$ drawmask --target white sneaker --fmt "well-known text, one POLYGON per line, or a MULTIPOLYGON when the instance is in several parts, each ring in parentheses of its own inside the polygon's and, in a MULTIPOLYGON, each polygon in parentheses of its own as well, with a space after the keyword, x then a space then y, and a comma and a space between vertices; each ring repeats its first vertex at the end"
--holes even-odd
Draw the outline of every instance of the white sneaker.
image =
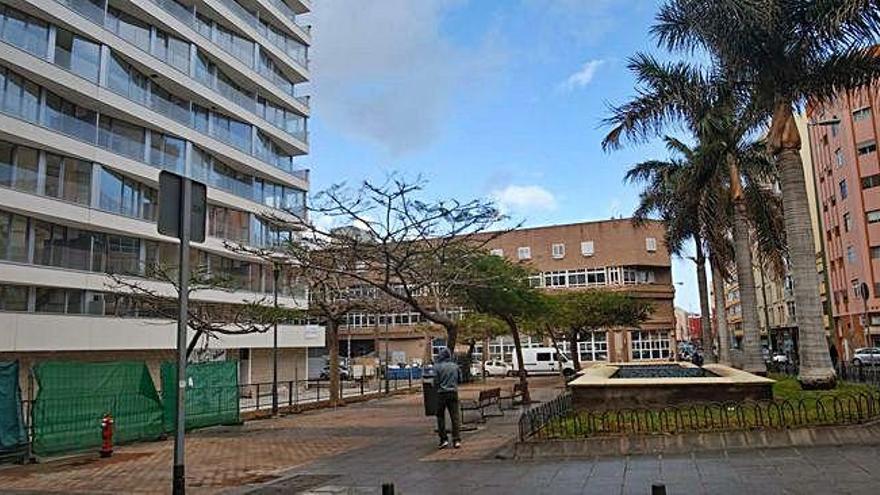
POLYGON ((444 449, 448 447, 449 446, 449 442, 447 441, 441 441, 438 448, 440 449, 444 449))
POLYGON ((455 449, 459 449, 461 446, 461 442, 459 441, 455 441, 453 444, 453 448, 455 449))

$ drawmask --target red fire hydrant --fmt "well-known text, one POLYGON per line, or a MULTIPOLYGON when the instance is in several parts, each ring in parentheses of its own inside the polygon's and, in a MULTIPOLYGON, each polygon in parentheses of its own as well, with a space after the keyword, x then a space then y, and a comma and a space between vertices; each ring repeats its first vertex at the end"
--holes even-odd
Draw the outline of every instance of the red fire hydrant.
POLYGON ((100 452, 100 457, 110 457, 113 451, 112 442, 114 420, 110 413, 105 413, 101 421, 102 433, 102 444, 100 452))

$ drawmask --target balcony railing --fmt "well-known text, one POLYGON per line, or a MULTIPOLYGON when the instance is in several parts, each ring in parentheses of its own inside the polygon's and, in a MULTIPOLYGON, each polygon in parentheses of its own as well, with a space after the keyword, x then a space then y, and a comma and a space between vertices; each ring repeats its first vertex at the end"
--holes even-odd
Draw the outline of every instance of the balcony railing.
POLYGON ((310 35, 311 27, 307 25, 303 25, 297 21, 296 15, 292 9, 282 0, 268 0, 273 5, 279 10, 292 22, 298 26, 305 31, 310 35))
MULTIPOLYGON (((252 113, 261 117, 274 127, 279 129, 301 141, 308 143, 308 133, 303 129, 289 129, 275 122, 266 119, 257 112, 256 95, 252 96, 244 93, 219 77, 213 77, 210 81, 196 78, 196 81, 216 91, 226 98, 252 113)), ((88 19, 104 27, 104 11, 96 8, 94 4, 86 0, 55 0, 60 4, 64 5, 88 19)), ((180 114, 181 110, 170 108, 176 106, 166 101, 151 101, 147 106, 179 122, 189 125, 190 120, 189 116, 180 114)), ((149 0, 176 17, 184 17, 194 15, 174 0, 149 0)), ((308 105, 309 97, 298 97, 292 95, 293 85, 284 91, 290 93, 297 101, 304 105, 308 105)), ((146 49, 145 53, 155 57, 155 55, 146 49)), ((158 59, 164 63, 168 63, 166 60, 158 59)), ((281 168, 284 170, 290 172, 289 168, 281 168)), ((217 44, 222 50, 223 45, 217 44)), ((137 47, 143 50, 145 47, 137 47)), ((184 74, 190 77, 189 73, 184 74)), ((228 52, 234 56, 233 52, 228 52)))
POLYGON ((217 0, 222 4, 232 11, 240 18, 253 28, 264 37, 273 45, 281 50, 305 68, 308 68, 309 64, 306 47, 300 43, 287 37, 273 31, 265 24, 259 21, 258 17, 243 7, 235 0, 217 0))

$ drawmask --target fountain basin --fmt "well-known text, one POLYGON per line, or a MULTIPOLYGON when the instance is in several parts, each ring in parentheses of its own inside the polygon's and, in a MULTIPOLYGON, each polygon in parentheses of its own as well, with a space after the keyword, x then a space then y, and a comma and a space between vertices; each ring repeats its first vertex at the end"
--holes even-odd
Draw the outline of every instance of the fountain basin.
POLYGON ((653 408, 692 402, 719 402, 772 399, 773 380, 719 364, 708 364, 700 368, 687 362, 681 363, 605 363, 595 365, 581 372, 579 376, 568 384, 574 408, 580 410, 613 409, 646 407, 653 408))

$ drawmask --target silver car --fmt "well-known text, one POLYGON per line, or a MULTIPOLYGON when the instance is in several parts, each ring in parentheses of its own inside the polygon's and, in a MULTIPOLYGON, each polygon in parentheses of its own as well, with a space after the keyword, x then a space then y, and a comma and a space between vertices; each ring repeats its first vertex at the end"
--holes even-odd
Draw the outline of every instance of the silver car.
POLYGON ((852 360, 853 365, 857 366, 866 365, 876 365, 880 364, 880 348, 860 348, 855 350, 855 354, 852 360))

